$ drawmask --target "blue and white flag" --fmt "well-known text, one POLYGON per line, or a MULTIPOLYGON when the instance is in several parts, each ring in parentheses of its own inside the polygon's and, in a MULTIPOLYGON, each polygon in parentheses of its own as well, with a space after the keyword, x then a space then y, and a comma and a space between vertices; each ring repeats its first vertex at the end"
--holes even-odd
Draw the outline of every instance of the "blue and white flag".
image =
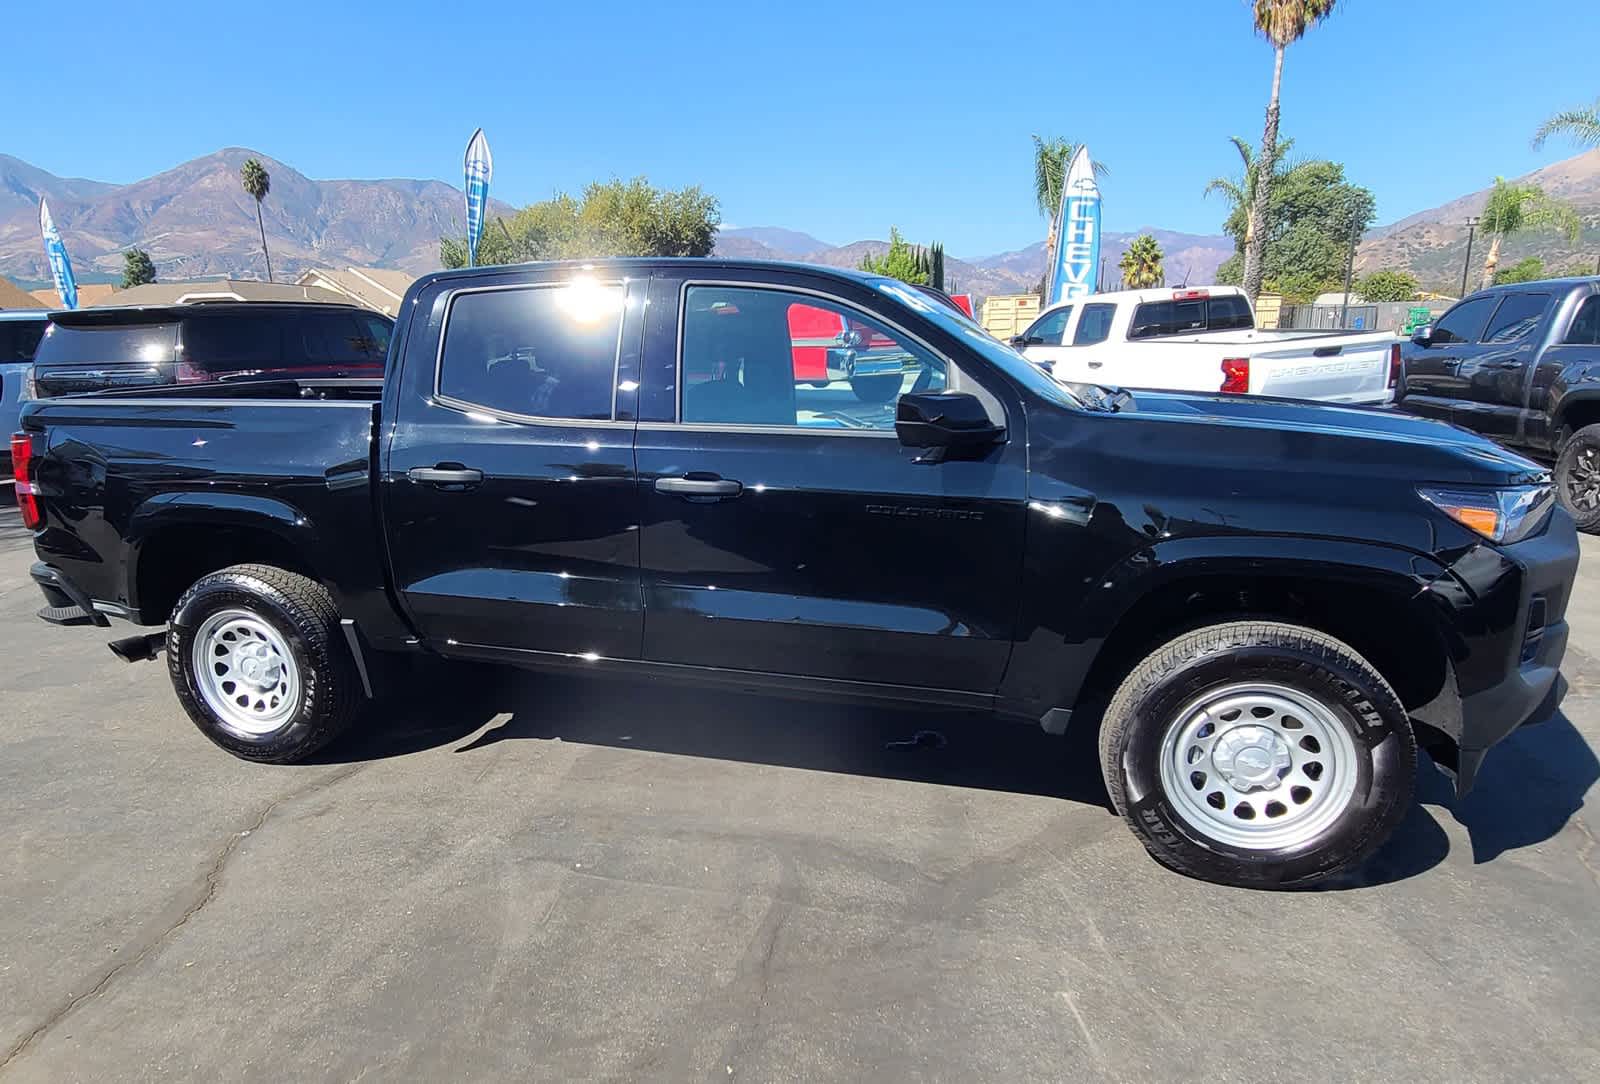
POLYGON ((1101 243, 1101 198, 1095 178, 1094 166, 1085 146, 1080 146, 1072 160, 1062 187, 1062 201, 1058 216, 1057 241, 1048 291, 1049 304, 1096 293, 1101 243))
POLYGON ((40 210, 40 223, 45 252, 52 274, 56 291, 65 309, 76 309, 78 300, 76 283, 62 238, 50 214, 46 200, 41 199, 40 210))
POLYGON ((468 144, 464 162, 467 223, 468 265, 476 267, 476 255, 485 220, 489 187, 492 177, 492 156, 484 133, 480 127, 474 134, 468 144))

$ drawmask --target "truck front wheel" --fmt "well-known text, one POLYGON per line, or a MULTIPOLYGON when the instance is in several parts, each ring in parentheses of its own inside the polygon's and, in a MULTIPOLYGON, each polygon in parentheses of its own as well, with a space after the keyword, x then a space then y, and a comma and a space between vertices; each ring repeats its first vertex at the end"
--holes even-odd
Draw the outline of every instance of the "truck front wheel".
POLYGON ((1554 472, 1559 499, 1573 518, 1579 530, 1591 534, 1600 533, 1600 423, 1584 427, 1569 435, 1564 435, 1554 472))
POLYGON ((339 634, 337 609, 326 587, 308 578, 273 566, 245 564, 228 567, 199 579, 176 603, 167 639, 169 672, 179 700, 199 730, 214 743, 241 759, 271 763, 292 763, 306 758, 346 729, 355 718, 361 703, 357 676, 346 645, 339 634))
POLYGON ((1153 856, 1174 870, 1214 882, 1243 887, 1296 887, 1327 878, 1362 862, 1388 837, 1411 804, 1417 745, 1404 708, 1383 677, 1348 645, 1310 629, 1276 622, 1248 621, 1214 625, 1183 635, 1150 654, 1126 677, 1107 708, 1101 732, 1101 765, 1112 802, 1153 856))

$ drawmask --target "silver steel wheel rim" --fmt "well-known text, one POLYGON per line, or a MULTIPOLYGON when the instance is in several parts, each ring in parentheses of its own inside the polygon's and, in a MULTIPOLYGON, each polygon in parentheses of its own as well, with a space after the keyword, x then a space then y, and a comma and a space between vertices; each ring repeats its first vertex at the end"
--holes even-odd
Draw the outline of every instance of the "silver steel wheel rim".
POLYGON ((1331 708, 1301 690, 1273 683, 1238 683, 1209 691, 1183 707, 1165 732, 1160 757, 1160 782, 1176 813, 1188 825, 1211 840, 1243 849, 1269 850, 1297 846, 1317 837, 1341 816, 1351 800, 1357 777, 1357 754, 1353 738, 1331 708))
POLYGON ((281 728, 297 711, 302 684, 292 652, 281 635, 260 617, 241 609, 225 609, 207 617, 196 632, 191 651, 191 668, 204 703, 226 728, 250 737, 262 737, 281 728))

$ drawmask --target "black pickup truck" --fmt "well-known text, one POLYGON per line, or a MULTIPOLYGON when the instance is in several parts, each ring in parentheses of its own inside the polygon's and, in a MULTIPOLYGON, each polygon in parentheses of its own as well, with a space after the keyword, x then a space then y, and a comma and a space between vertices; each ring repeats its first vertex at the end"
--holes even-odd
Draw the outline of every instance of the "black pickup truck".
POLYGON ((1553 462, 1558 495, 1583 532, 1600 533, 1600 278, 1590 277, 1524 283, 1490 288, 1464 298, 1435 323, 1419 330, 1403 350, 1403 380, 1397 403, 1408 412, 1449 421, 1553 462))
POLYGON ((29 404, 15 445, 20 505, 34 533, 47 620, 105 625, 111 616, 165 629, 113 644, 128 659, 165 653, 178 698, 203 734, 235 755, 261 761, 296 761, 331 739, 418 654, 826 696, 986 709, 1057 732, 1095 727, 1110 799, 1157 859, 1188 873, 1242 886, 1306 884, 1357 863, 1385 838, 1410 804, 1419 744, 1466 789, 1491 745, 1557 709, 1578 538, 1543 469, 1470 433, 1406 415, 1259 398, 1142 393, 1058 384, 960 314, 895 281, 825 268, 720 260, 645 260, 480 269, 424 276, 405 298, 383 381, 280 380, 71 396, 29 404), (817 308, 837 314, 841 349, 902 376, 899 398, 858 397, 847 383, 796 379, 796 323, 814 324, 817 308))

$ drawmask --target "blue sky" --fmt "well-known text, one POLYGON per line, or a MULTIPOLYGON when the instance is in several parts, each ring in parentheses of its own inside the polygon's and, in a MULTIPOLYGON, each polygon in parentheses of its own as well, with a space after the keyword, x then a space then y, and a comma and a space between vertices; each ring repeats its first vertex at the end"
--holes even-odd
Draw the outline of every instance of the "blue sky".
MULTIPOLYGON (((460 154, 474 126, 484 125, 496 154, 495 196, 520 204, 599 178, 643 174, 659 185, 700 184, 720 197, 728 224, 788 226, 836 243, 887 235, 891 222, 915 240, 943 240, 952 254, 978 256, 1026 245, 1044 234, 1030 197, 1031 132, 1084 140, 1113 171, 1104 184, 1108 230, 1151 226, 1215 233, 1225 213, 1219 200, 1200 198, 1206 179, 1238 168, 1228 134, 1258 141, 1271 72, 1271 49, 1251 32, 1247 0, 1104 2, 1017 3, 739 3, 341 2, 238 5, 80 0, 59 11, 44 3, 5 5, 6 59, 0 66, 0 94, 8 104, 0 149, 58 174, 127 182, 230 144, 259 149, 315 178, 408 176, 460 181, 460 154)), ((1600 96, 1600 4, 1562 1, 1345 0, 1341 13, 1288 51, 1283 121, 1300 154, 1344 161, 1350 178, 1373 189, 1385 222, 1576 152, 1563 144, 1532 153, 1528 137, 1547 114, 1600 96)))

